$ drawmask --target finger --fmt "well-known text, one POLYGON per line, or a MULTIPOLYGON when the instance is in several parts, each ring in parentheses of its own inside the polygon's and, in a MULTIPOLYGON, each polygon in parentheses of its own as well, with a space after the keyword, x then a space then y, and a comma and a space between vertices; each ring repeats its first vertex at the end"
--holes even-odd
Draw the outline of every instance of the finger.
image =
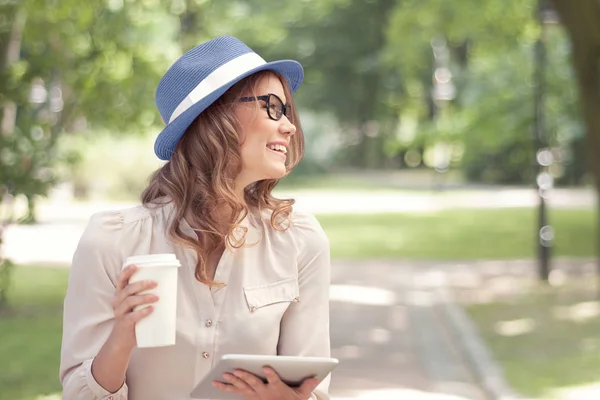
POLYGON ((253 374, 243 370, 236 370, 233 375, 241 379, 255 391, 260 393, 264 391, 266 387, 262 379, 253 374))
POLYGON ((121 291, 122 290, 126 287, 128 283, 130 278, 137 269, 137 266, 132 264, 128 266, 119 273, 117 280, 117 291, 121 291))
POLYGON ((124 289, 117 293, 113 303, 113 307, 116 308, 129 297, 137 294, 145 290, 151 289, 157 286, 157 282, 149 280, 145 280, 129 284, 127 284, 124 289))
POLYGON ((305 397, 308 398, 318 385, 319 381, 315 378, 306 378, 302 383, 296 390, 296 391, 301 397, 305 397))
POLYGON ((220 390, 241 395, 242 394, 240 390, 234 386, 233 385, 217 381, 213 381, 212 384, 220 390))
POLYGON ((136 311, 127 314, 125 318, 130 322, 134 324, 145 317, 150 314, 154 311, 154 307, 152 306, 148 306, 136 311))
POLYGON ((136 294, 138 294, 143 291, 155 288, 157 286, 157 282, 152 280, 144 280, 128 284, 122 291, 126 296, 130 296, 136 294))
POLYGON ((268 383, 274 385, 281 384, 282 382, 279 376, 276 372, 276 371, 269 367, 264 367, 263 370, 267 379, 268 383))
POLYGON ((243 378, 229 373, 225 373, 223 376, 226 381, 240 390, 244 392, 253 392, 254 390, 248 382, 243 378))
POLYGON ((127 297, 118 307, 119 312, 122 314, 128 313, 135 309, 136 307, 141 308, 140 306, 146 305, 157 302, 160 298, 154 294, 145 294, 143 295, 135 295, 127 297))
POLYGON ((119 304, 115 310, 115 316, 122 316, 129 313, 138 306, 154 303, 159 299, 157 295, 151 294, 147 294, 143 295, 135 295, 127 297, 124 301, 119 304))

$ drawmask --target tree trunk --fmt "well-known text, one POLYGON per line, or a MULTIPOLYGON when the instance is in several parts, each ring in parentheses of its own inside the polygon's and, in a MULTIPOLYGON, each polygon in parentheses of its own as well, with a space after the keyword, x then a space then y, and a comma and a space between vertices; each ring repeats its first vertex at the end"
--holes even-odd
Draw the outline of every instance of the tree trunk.
MULTIPOLYGON (((19 60, 22 36, 26 18, 26 13, 21 9, 15 8, 8 11, 14 18, 10 31, 7 36, 6 46, 2 46, 3 53, 2 56, 1 68, 8 69, 19 60)), ((9 100, 3 104, 2 120, 0 124, 0 134, 9 134, 13 132, 15 126, 16 118, 17 108, 14 102, 9 100)))
MULTIPOLYGON (((25 25, 26 15, 24 11, 18 8, 18 3, 6 11, 7 5, 3 10, 8 12, 12 17, 12 24, 9 32, 3 33, 4 37, 1 38, 3 42, 0 48, 0 68, 7 69, 19 60, 23 29, 25 25)), ((2 257, 2 248, 4 227, 5 221, 0 220, 0 310, 6 308, 8 303, 8 291, 11 285, 14 266, 10 260, 2 257)), ((0 135, 6 135, 11 134, 14 130, 16 121, 17 109, 16 104, 9 99, 2 105, 2 112, 0 116, 0 135)), ((10 206, 5 205, 3 194, 6 192, 0 186, 0 207, 5 206, 9 208, 6 213, 0 211, 0 216, 7 215, 6 219, 9 223, 13 218, 10 206)))
MULTIPOLYGON (((587 147, 587 162, 592 172, 596 188, 597 198, 600 199, 600 159, 598 155, 600 151, 600 2, 596 0, 551 0, 571 38, 573 63, 579 86, 580 107, 585 123, 587 147)), ((600 255, 600 227, 598 227, 597 236, 597 255, 600 255)), ((600 257, 597 258, 599 279, 600 277, 600 257)), ((596 208, 600 214, 600 206, 596 208)))
POLYGON ((561 19, 571 38, 574 69, 578 78, 580 103, 583 117, 585 121, 588 146, 588 161, 595 176, 595 182, 600 184, 600 159, 597 155, 600 151, 600 12, 600 5, 597 0, 581 0, 574 2, 567 0, 553 0, 556 9, 559 13, 561 19))

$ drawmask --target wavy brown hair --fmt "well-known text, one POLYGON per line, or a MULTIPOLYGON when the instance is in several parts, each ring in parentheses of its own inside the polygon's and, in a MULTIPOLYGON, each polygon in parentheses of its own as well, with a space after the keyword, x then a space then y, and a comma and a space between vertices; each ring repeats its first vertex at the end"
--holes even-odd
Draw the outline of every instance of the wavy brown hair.
POLYGON ((209 255, 222 246, 238 248, 245 244, 247 228, 239 224, 253 209, 259 212, 266 209, 272 211, 270 221, 272 227, 283 232, 289 226, 294 199, 276 199, 271 194, 279 179, 267 179, 250 184, 244 191, 244 202, 240 202, 235 195, 234 183, 242 168, 240 135, 241 127, 234 113, 233 107, 240 97, 249 90, 254 93, 258 81, 268 74, 275 74, 282 83, 285 95, 292 111, 292 122, 296 127, 296 133, 291 137, 286 164, 288 174, 300 161, 304 153, 304 139, 290 87, 282 76, 272 71, 262 71, 246 78, 235 85, 196 118, 176 147, 169 161, 150 176, 149 184, 141 196, 142 203, 148 207, 162 202, 157 199, 165 198, 174 204, 175 214, 168 228, 167 237, 175 243, 194 249, 197 255, 196 280, 211 285, 219 284, 208 277, 207 264, 209 255), (198 240, 183 233, 179 225, 184 217, 197 234, 198 240), (234 232, 242 231, 241 237, 235 237, 234 232), (214 213, 218 208, 219 214, 214 213))

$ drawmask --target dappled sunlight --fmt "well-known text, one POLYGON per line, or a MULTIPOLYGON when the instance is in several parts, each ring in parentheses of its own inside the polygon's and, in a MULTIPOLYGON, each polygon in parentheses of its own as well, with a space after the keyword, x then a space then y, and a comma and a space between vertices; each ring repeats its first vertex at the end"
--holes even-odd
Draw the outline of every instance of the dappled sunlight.
POLYGON ((391 339, 391 334, 390 330, 385 329, 381 328, 374 328, 369 331, 368 336, 371 342, 374 343, 379 344, 383 344, 388 343, 391 339))
POLYGON ((561 320, 569 320, 575 322, 585 322, 593 318, 597 318, 600 314, 600 302, 594 301, 590 301, 586 302, 582 302, 568 306, 555 306, 552 311, 554 318, 561 320))
POLYGON ((582 351, 597 352, 600 348, 600 338, 592 337, 588 337, 590 338, 584 338, 581 342, 580 347, 582 351))
POLYGON ((456 300, 463 304, 482 304, 503 301, 512 303, 519 302, 522 297, 531 294, 550 294, 557 305, 572 302, 576 293, 572 293, 572 287, 578 287, 578 294, 592 293, 598 290, 599 283, 596 277, 596 268, 594 262, 576 261, 565 259, 558 259, 550 272, 547 285, 540 281, 537 269, 537 263, 530 260, 508 260, 482 261, 472 265, 454 265, 449 267, 448 283, 453 289, 456 300))
POLYGON ((365 352, 365 348, 360 346, 354 345, 347 345, 337 348, 333 348, 331 352, 333 357, 343 360, 356 359, 362 358, 365 352))
POLYGON ((416 306, 427 307, 432 306, 437 303, 439 299, 433 292, 429 291, 422 291, 414 290, 407 293, 407 298, 406 300, 408 304, 416 306))
POLYGON ((434 288, 438 288, 446 285, 446 275, 443 271, 435 270, 431 270, 429 271, 424 271, 419 274, 413 275, 413 283, 415 287, 429 289, 434 288))
MULTIPOLYGON (((513 298, 497 300, 488 304, 468 306, 469 311, 491 349, 503 366, 514 387, 522 393, 544 400, 600 400, 600 392, 598 387, 600 338, 597 337, 600 308, 595 288, 596 280, 591 280, 586 270, 582 268, 566 268, 552 274, 549 285, 539 283, 534 275, 527 290, 515 294, 513 298)), ((485 286, 479 290, 487 291, 485 286)))
POLYGON ((42 395, 35 398, 35 400, 61 400, 62 396, 62 394, 60 393, 54 393, 56 394, 46 395, 42 395))
POLYGON ((330 288, 330 301, 346 302, 347 303, 368 305, 385 306, 390 306, 396 303, 396 296, 394 292, 380 288, 348 285, 337 285, 333 284, 330 288))
POLYGON ((413 400, 471 400, 469 398, 452 395, 436 393, 432 393, 411 389, 382 389, 380 390, 372 390, 361 392, 357 392, 354 396, 336 397, 332 397, 332 400, 388 400, 392 399, 413 400))
POLYGON ((549 283, 554 287, 560 287, 565 285, 567 281, 568 277, 566 273, 561 270, 558 269, 550 271, 548 278, 549 283))
POLYGON ((557 389, 551 392, 552 399, 561 400, 595 400, 600 399, 600 381, 589 384, 580 385, 557 389))
POLYGON ((526 334, 531 332, 536 328, 536 323, 533 319, 529 318, 520 319, 509 321, 500 321, 495 324, 495 332, 502 336, 516 336, 526 334))

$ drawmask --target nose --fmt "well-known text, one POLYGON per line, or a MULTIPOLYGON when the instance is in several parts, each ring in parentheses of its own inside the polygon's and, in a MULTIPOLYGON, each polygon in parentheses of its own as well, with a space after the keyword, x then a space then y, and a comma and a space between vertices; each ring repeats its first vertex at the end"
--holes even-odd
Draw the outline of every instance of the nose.
POLYGON ((294 124, 293 125, 286 116, 282 116, 278 129, 281 134, 292 136, 296 133, 296 128, 294 124))

